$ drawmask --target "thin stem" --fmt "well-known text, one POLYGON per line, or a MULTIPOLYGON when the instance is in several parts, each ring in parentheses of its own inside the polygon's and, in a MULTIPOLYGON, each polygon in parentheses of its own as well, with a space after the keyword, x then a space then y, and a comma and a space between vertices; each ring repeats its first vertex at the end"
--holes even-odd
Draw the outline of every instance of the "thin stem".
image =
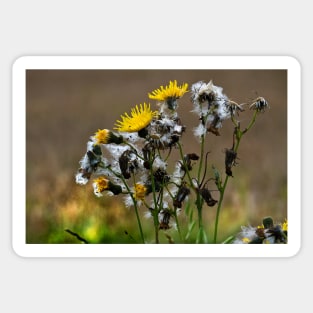
POLYGON ((191 188, 196 192, 196 188, 195 188, 191 178, 190 173, 187 167, 187 165, 185 161, 184 156, 181 145, 182 144, 178 143, 179 150, 180 152, 180 156, 182 160, 185 172, 187 175, 189 182, 191 188))
POLYGON ((138 153, 136 148, 131 144, 127 142, 124 142, 125 145, 129 146, 138 158, 144 161, 144 158, 140 155, 138 153))
POLYGON ((177 228, 179 235, 181 241, 184 242, 184 240, 182 236, 179 223, 177 214, 177 210, 178 209, 174 208, 174 215, 177 228))
MULTIPOLYGON (((256 110, 249 124, 245 129, 246 130, 241 131, 239 127, 240 127, 239 123, 235 121, 232 119, 236 127, 236 136, 235 136, 237 140, 235 145, 234 146, 234 152, 237 153, 240 143, 242 137, 247 131, 251 129, 255 122, 256 120, 257 112, 256 110)), ((217 239, 218 226, 220 211, 224 197, 224 195, 228 181, 229 176, 227 175, 223 184, 220 190, 220 197, 216 213, 214 237, 213 241, 216 245, 217 239)))
POLYGON ((204 156, 204 140, 205 136, 203 134, 201 137, 201 146, 200 159, 198 171, 198 182, 200 182, 200 179, 203 162, 204 156))
MULTIPOLYGON (((181 241, 183 241, 183 238, 181 232, 178 218, 177 213, 177 209, 178 208, 174 207, 174 208, 173 212, 174 210, 175 223, 176 221, 177 228, 181 241)), ((175 197, 172 194, 167 185, 165 185, 165 187, 169 195, 174 202, 175 197)))
POLYGON ((153 215, 154 219, 155 235, 155 241, 158 245, 159 241, 159 230, 158 207, 156 197, 155 181, 154 178, 153 169, 152 165, 154 161, 154 155, 152 159, 151 155, 149 160, 150 164, 150 170, 151 182, 152 190, 154 205, 153 215))
POLYGON ((217 236, 218 227, 219 217, 220 211, 224 196, 224 194, 227 184, 229 176, 226 176, 226 178, 222 187, 220 191, 220 197, 216 213, 215 225, 214 236, 213 242, 216 244, 217 236))
POLYGON ((122 175, 116 173, 109 167, 108 166, 108 170, 114 174, 117 177, 121 179, 125 187, 133 202, 136 216, 139 229, 142 242, 145 243, 145 241, 144 236, 140 219, 140 215, 139 217, 137 202, 133 195, 133 194, 130 189, 126 181, 122 175))

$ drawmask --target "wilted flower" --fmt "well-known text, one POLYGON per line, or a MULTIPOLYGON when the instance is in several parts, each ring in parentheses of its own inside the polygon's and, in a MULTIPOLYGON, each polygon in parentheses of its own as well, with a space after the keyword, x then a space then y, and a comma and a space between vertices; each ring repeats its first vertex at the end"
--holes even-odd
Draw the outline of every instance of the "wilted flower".
POLYGON ((130 178, 132 173, 133 173, 138 169, 139 165, 138 160, 137 162, 137 157, 135 152, 129 149, 127 150, 125 150, 119 158, 118 160, 119 162, 119 166, 122 174, 125 179, 129 179, 130 178))
POLYGON ((206 203, 207 205, 211 207, 215 205, 218 201, 214 199, 213 198, 210 191, 205 187, 204 187, 200 189, 199 192, 202 197, 206 203))
POLYGON ((180 119, 174 116, 170 117, 164 116, 166 115, 162 115, 153 120, 150 125, 148 131, 148 135, 147 137, 149 141, 151 148, 155 149, 155 148, 163 150, 171 147, 175 145, 179 141, 182 134, 185 130, 185 126, 181 124, 180 119))
POLYGON ((212 132, 216 135, 220 135, 218 129, 222 127, 222 122, 227 119, 231 117, 231 112, 228 105, 229 101, 228 97, 223 93, 223 88, 213 85, 212 79, 207 85, 204 81, 200 81, 192 85, 191 90, 191 99, 194 105, 193 112, 196 112, 199 116, 200 120, 200 124, 195 130, 195 136, 202 136, 205 134, 203 129, 205 128, 208 132, 212 132))
POLYGON ((237 165, 236 161, 237 157, 237 153, 232 149, 227 149, 226 147, 225 152, 225 171, 228 176, 233 176, 231 168, 236 165, 237 165))
POLYGON ((251 106, 250 104, 250 109, 257 110, 259 112, 264 112, 266 108, 270 107, 269 106, 268 102, 262 97, 259 97, 253 100, 251 106))
POLYGON ((287 224, 287 220, 282 226, 280 223, 276 224, 273 223, 273 219, 271 217, 267 217, 263 219, 263 225, 255 227, 249 226, 248 227, 244 226, 241 227, 242 231, 237 235, 235 239, 232 243, 235 244, 283 244, 287 243, 287 230, 283 228, 285 228, 287 224))
POLYGON ((78 184, 85 185, 89 180, 92 174, 96 172, 97 171, 99 166, 103 166, 107 165, 107 161, 102 155, 101 147, 98 145, 94 145, 92 141, 89 141, 87 145, 87 151, 83 158, 80 161, 80 167, 75 177, 77 185, 78 184))
POLYGON ((166 209, 162 209, 159 214, 159 229, 166 230, 170 228, 171 228, 170 221, 172 215, 169 209, 165 208, 166 209))
POLYGON ((174 207, 178 208, 182 208, 182 203, 190 193, 190 189, 188 187, 187 188, 185 183, 183 183, 179 188, 173 202, 174 207))

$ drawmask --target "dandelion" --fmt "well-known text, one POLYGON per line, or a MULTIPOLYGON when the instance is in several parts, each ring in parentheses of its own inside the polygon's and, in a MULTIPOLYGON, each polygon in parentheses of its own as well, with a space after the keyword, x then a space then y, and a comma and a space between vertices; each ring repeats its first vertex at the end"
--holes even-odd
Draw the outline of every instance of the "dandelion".
POLYGON ((108 190, 109 186, 109 180, 104 177, 100 177, 96 179, 95 179, 93 184, 94 190, 96 195, 102 194, 103 191, 108 190))
MULTIPOLYGON (((200 140, 199 155, 189 150, 193 147, 181 143, 186 128, 179 116, 177 109, 179 99, 189 92, 187 82, 180 85, 174 80, 147 94, 149 98, 157 101, 158 111, 153 111, 148 103, 142 103, 135 106, 127 113, 122 114, 115 123, 113 130, 99 128, 90 138, 87 144, 87 151, 80 161, 80 167, 76 175, 76 183, 84 185, 95 176, 92 182, 93 190, 96 196, 121 195, 127 208, 132 207, 135 212, 142 242, 147 244, 141 225, 140 216, 142 209, 149 209, 145 216, 153 219, 155 243, 160 243, 159 234, 166 237, 170 243, 174 243, 169 234, 172 230, 177 230, 182 241, 189 242, 194 226, 198 225, 198 232, 196 236, 196 243, 208 243, 202 216, 204 205, 213 208, 217 203, 213 243, 217 242, 218 221, 229 176, 233 176, 232 169, 237 163, 237 152, 241 138, 253 125, 259 112, 263 112, 268 106, 267 101, 260 96, 247 106, 255 111, 248 127, 242 131, 235 115, 243 111, 242 105, 230 100, 223 92, 223 88, 213 84, 212 80, 207 83, 200 80, 191 86, 191 100, 193 104, 193 112, 197 114, 198 122, 192 128, 194 135, 200 140), (232 134, 233 144, 230 149, 225 149, 224 170, 227 176, 223 180, 217 169, 212 165, 214 176, 212 177, 208 171, 210 161, 206 147, 205 136, 210 132, 219 136, 223 122, 230 118, 236 128, 232 134), (181 224, 188 227, 185 239, 180 224, 179 213, 187 215, 188 224, 181 224), (218 190, 209 189, 207 184, 213 179, 218 190), (219 199, 215 200, 214 192, 219 192, 219 199), (193 204, 199 213, 195 217, 193 204)), ((287 243, 288 222, 274 224, 271 217, 263 218, 263 226, 243 226, 238 234, 229 238, 227 243, 246 244, 264 244, 287 243)))
POLYGON ((103 144, 108 144, 112 143, 119 144, 123 142, 123 138, 124 137, 115 135, 113 132, 107 129, 98 129, 98 131, 97 131, 92 139, 95 141, 96 145, 103 144))
POLYGON ((116 121, 115 126, 116 126, 114 129, 121 132, 138 132, 144 129, 149 125, 153 118, 156 114, 156 112, 151 111, 150 104, 148 104, 148 106, 145 102, 144 104, 136 105, 136 107, 131 110, 131 116, 129 116, 126 112, 125 115, 121 115, 121 121, 116 121))
POLYGON ((135 201, 137 205, 141 205, 143 203, 144 199, 147 194, 147 188, 144 184, 140 183, 136 183, 134 187, 132 187, 130 192, 124 197, 124 200, 125 206, 129 208, 129 207, 134 206, 134 201, 135 201))
POLYGON ((282 226, 282 230, 285 232, 289 231, 288 230, 288 222, 286 219, 282 226))
POLYGON ((177 81, 176 80, 172 81, 174 82, 170 81, 168 86, 165 87, 165 89, 162 85, 160 88, 155 90, 150 93, 148 93, 149 98, 152 99, 158 100, 158 101, 166 103, 168 108, 171 110, 175 110, 177 107, 177 99, 181 98, 187 91, 188 93, 188 84, 184 83, 180 86, 177 85, 177 81))
POLYGON ((242 225, 241 229, 242 231, 238 234, 232 244, 276 244, 287 243, 287 234, 284 228, 287 227, 285 223, 283 225, 279 224, 274 224, 273 219, 269 217, 264 218, 261 226, 254 227, 250 226, 247 227, 242 225))
POLYGON ((259 238, 256 232, 257 228, 256 227, 248 226, 241 226, 241 231, 233 242, 233 244, 245 244, 258 243, 262 243, 262 240, 259 240, 259 238), (256 242, 257 241, 259 242, 256 242))
POLYGON ((109 191, 116 195, 120 194, 122 191, 122 190, 121 186, 113 184, 113 183, 106 178, 102 176, 95 179, 94 178, 93 185, 95 195, 99 197, 103 196, 103 192, 105 191, 109 191))
POLYGON ((145 197, 147 190, 147 189, 144 185, 140 183, 136 183, 135 186, 135 190, 134 197, 136 200, 140 200, 143 201, 145 197))

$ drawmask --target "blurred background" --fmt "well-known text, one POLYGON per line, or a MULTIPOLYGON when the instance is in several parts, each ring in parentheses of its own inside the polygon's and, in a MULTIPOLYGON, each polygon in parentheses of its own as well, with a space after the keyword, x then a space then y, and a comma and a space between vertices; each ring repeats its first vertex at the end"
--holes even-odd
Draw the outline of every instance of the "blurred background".
MULTIPOLYGON (((112 129, 116 120, 137 104, 148 102, 156 109, 154 100, 148 100, 148 93, 176 79, 179 85, 187 82, 191 88, 192 83, 202 80, 208 83, 211 79, 215 85, 223 87, 224 92, 230 99, 239 103, 247 103, 259 96, 263 96, 269 103, 271 109, 259 115, 255 125, 243 138, 238 152, 239 164, 233 168, 234 178, 229 179, 223 206, 221 210, 218 240, 221 241, 240 230, 241 225, 260 225, 264 216, 272 216, 275 222, 283 222, 287 217, 287 71, 283 70, 28 70, 26 80, 26 193, 26 243, 81 243, 78 239, 65 232, 66 228, 80 235, 90 243, 136 243, 140 239, 134 210, 125 208, 121 197, 107 197, 97 198, 93 193, 91 182, 85 186, 75 185, 75 175, 79 167, 79 161, 85 153, 87 140, 100 128, 112 129)), ((212 164, 218 168, 224 179, 224 149, 232 146, 233 123, 225 121, 218 137, 210 133, 206 138, 206 151, 210 151, 209 170, 212 164)), ((187 129, 182 138, 185 153, 199 152, 198 142, 193 136, 192 130, 199 122, 197 116, 190 112, 192 108, 189 92, 179 102, 179 114, 187 129)), ((209 240, 213 237, 216 207, 204 207, 204 218, 209 240)), ((153 240, 153 222, 144 219, 145 209, 141 213, 144 232, 149 242, 153 240)), ((243 129, 249 122, 253 112, 248 109, 239 116, 243 129)), ((180 242, 174 230, 170 230, 170 234, 174 241, 180 242)), ((161 242, 167 242, 167 237, 163 233, 160 237, 161 242)), ((186 222, 183 211, 181 215, 182 225, 186 222)), ((213 193, 213 197, 218 199, 218 193, 213 193)), ((197 235, 195 230, 190 239, 197 235)))

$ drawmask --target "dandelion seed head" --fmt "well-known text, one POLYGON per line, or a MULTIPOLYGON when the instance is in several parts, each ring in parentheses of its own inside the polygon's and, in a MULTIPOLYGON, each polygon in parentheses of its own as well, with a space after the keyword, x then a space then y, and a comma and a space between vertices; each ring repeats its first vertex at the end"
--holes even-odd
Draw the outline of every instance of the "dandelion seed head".
POLYGON ((122 145, 108 144, 104 146, 105 148, 111 155, 114 159, 118 159, 125 151, 129 149, 130 148, 126 145, 122 145))
POLYGON ((205 136, 207 131, 206 127, 201 123, 199 123, 199 125, 193 129, 194 136, 198 138, 199 139, 203 136, 205 136))
POLYGON ((75 176, 75 180, 77 184, 82 185, 86 185, 88 183, 89 179, 85 176, 84 175, 83 173, 77 173, 75 176))
POLYGON ((155 170, 160 169, 165 171, 167 167, 167 162, 163 161, 158 155, 154 160, 152 167, 154 171, 155 170))
POLYGON ((124 132, 126 133, 122 133, 122 137, 129 143, 131 143, 135 144, 137 142, 141 139, 136 132, 124 132))
POLYGON ((127 208, 129 208, 134 205, 131 195, 129 195, 129 194, 125 196, 124 199, 124 203, 127 208))

